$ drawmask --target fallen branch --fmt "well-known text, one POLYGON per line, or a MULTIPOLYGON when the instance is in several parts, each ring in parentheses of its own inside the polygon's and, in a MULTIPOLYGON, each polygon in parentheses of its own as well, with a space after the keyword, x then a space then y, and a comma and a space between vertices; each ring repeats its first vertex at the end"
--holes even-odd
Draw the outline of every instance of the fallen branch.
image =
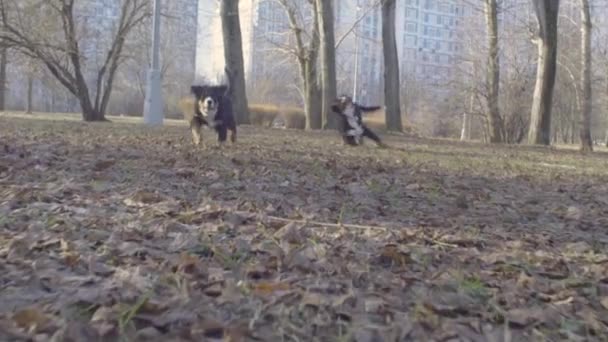
POLYGON ((388 228, 380 226, 362 225, 353 224, 335 223, 331 223, 316 221, 307 220, 303 219, 302 220, 294 219, 290 219, 272 216, 264 216, 266 218, 273 221, 289 223, 295 223, 308 224, 318 226, 328 227, 343 228, 347 228, 367 230, 374 230, 372 229, 381 230, 388 230, 388 228))

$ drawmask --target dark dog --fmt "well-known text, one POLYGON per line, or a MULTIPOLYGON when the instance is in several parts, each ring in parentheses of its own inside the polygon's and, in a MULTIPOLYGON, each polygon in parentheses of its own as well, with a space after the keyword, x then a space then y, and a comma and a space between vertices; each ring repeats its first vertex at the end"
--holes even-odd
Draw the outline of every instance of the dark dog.
POLYGON ((364 124, 362 120, 362 113, 375 111, 381 108, 378 106, 366 107, 353 102, 351 97, 344 95, 337 98, 332 106, 332 111, 340 116, 340 130, 345 144, 356 146, 362 144, 364 137, 371 138, 379 147, 386 147, 379 137, 364 124))
POLYGON ((228 85, 193 85, 190 90, 195 97, 194 106, 194 114, 190 121, 190 127, 192 132, 194 144, 199 145, 201 142, 201 129, 204 125, 214 129, 217 133, 219 143, 222 144, 226 141, 228 129, 232 132, 230 139, 232 143, 236 143, 236 136, 237 132, 232 103, 230 97, 230 72, 226 69, 228 85))

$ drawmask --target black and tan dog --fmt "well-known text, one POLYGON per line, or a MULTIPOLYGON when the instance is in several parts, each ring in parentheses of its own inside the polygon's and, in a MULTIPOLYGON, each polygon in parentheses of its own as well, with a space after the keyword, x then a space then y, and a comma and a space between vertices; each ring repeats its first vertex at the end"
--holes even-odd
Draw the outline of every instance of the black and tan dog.
POLYGON ((232 102, 230 98, 230 72, 226 69, 228 85, 193 85, 190 90, 194 96, 194 114, 189 120, 194 145, 198 145, 202 142, 201 129, 204 125, 212 128, 217 132, 220 145, 224 143, 227 138, 228 130, 231 131, 230 139, 232 143, 236 143, 236 136, 237 132, 236 123, 234 116, 232 102))
POLYGON ((379 147, 387 147, 376 134, 365 125, 362 120, 362 113, 375 111, 380 109, 382 107, 376 106, 369 107, 360 105, 352 101, 352 98, 346 95, 342 95, 335 100, 332 106, 332 111, 340 116, 340 126, 339 128, 345 144, 356 146, 362 144, 364 137, 371 138, 379 147))

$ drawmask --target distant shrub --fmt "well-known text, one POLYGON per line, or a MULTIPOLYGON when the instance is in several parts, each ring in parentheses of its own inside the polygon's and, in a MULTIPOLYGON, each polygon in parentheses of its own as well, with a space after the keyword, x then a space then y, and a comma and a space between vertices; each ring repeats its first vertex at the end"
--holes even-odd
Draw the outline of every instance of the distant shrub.
POLYGON ((178 104, 179 109, 181 113, 186 121, 190 121, 194 114, 194 110, 195 100, 193 96, 187 96, 189 97, 185 97, 181 98, 178 104))
POLYGON ((250 121, 252 125, 267 127, 271 127, 273 123, 276 119, 279 114, 279 109, 276 105, 260 104, 249 104, 250 121))
POLYGON ((302 109, 295 107, 283 107, 280 111, 280 118, 284 123, 285 128, 292 129, 305 129, 306 125, 306 118, 305 113, 302 109))
MULTIPOLYGON (((381 109, 373 112, 363 113, 363 119, 364 123, 371 129, 375 131, 382 132, 387 132, 385 121, 385 110, 381 109)), ((418 128, 410 123, 409 121, 404 118, 402 118, 403 133, 410 136, 420 136, 420 132, 418 128)))

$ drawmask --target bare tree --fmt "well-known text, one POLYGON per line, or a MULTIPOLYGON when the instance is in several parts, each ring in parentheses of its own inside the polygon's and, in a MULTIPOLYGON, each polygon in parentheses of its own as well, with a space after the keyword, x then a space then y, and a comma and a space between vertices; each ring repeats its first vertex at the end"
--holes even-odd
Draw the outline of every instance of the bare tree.
POLYGON ((228 73, 228 81, 230 82, 231 96, 236 114, 236 119, 238 124, 248 124, 250 121, 249 116, 248 103, 246 95, 246 88, 244 70, 244 64, 242 42, 242 38, 239 15, 239 0, 221 0, 220 14, 222 23, 223 40, 225 63, 228 73))
POLYGON ((488 46, 487 73, 486 77, 488 114, 487 118, 489 138, 491 143, 499 143, 503 142, 502 132, 503 128, 502 118, 500 112, 499 102, 500 80, 500 70, 498 28, 498 5, 497 0, 485 0, 485 13, 486 21, 488 46))
POLYGON ((589 4, 589 0, 581 0, 581 85, 583 101, 582 105, 581 116, 580 136, 581 142, 581 150, 585 152, 589 152, 593 150, 593 142, 591 136, 592 95, 592 83, 591 85, 592 63, 591 38, 592 32, 591 13, 589 4))
POLYGON ((534 8, 538 24, 538 35, 536 42, 538 49, 538 60, 536 82, 531 112, 530 123, 528 134, 528 143, 533 144, 538 144, 549 145, 551 141, 551 117, 552 103, 555 83, 557 63, 558 27, 558 16, 560 0, 533 0, 534 8))
POLYGON ((37 2, 26 0, 0 0, 0 18, 3 29, 0 33, 0 39, 27 56, 39 60, 69 92, 78 98, 82 112, 84 121, 105 121, 105 113, 111 94, 115 74, 120 64, 124 42, 129 33, 148 15, 148 0, 122 0, 118 21, 105 59, 98 71, 94 83, 88 85, 85 74, 85 63, 82 55, 78 20, 75 14, 75 0, 50 0, 43 2, 37 2))
POLYGON ((331 112, 331 106, 337 94, 336 67, 336 50, 335 43, 334 20, 333 0, 314 0, 317 2, 316 7, 320 27, 321 57, 322 81, 322 113, 323 127, 327 128, 335 126, 335 122, 334 117, 331 112))
POLYGON ((295 40, 295 46, 293 49, 288 47, 283 47, 283 49, 294 55, 297 61, 299 68, 304 90, 304 98, 306 121, 306 129, 321 129, 323 124, 322 109, 322 98, 321 89, 318 82, 318 72, 317 65, 319 57, 320 42, 319 23, 319 14, 316 1, 311 1, 312 7, 312 23, 310 32, 308 42, 305 41, 306 31, 303 27, 303 19, 298 17, 296 5, 288 0, 278 0, 286 12, 290 26, 290 30, 295 40))
POLYGON ((384 82, 385 104, 386 109, 385 113, 386 117, 385 121, 387 130, 396 131, 402 131, 403 129, 400 108, 400 100, 399 91, 400 87, 399 78, 399 64, 396 40, 395 24, 396 6, 396 0, 384 0, 382 7, 382 29, 384 62, 384 82))

